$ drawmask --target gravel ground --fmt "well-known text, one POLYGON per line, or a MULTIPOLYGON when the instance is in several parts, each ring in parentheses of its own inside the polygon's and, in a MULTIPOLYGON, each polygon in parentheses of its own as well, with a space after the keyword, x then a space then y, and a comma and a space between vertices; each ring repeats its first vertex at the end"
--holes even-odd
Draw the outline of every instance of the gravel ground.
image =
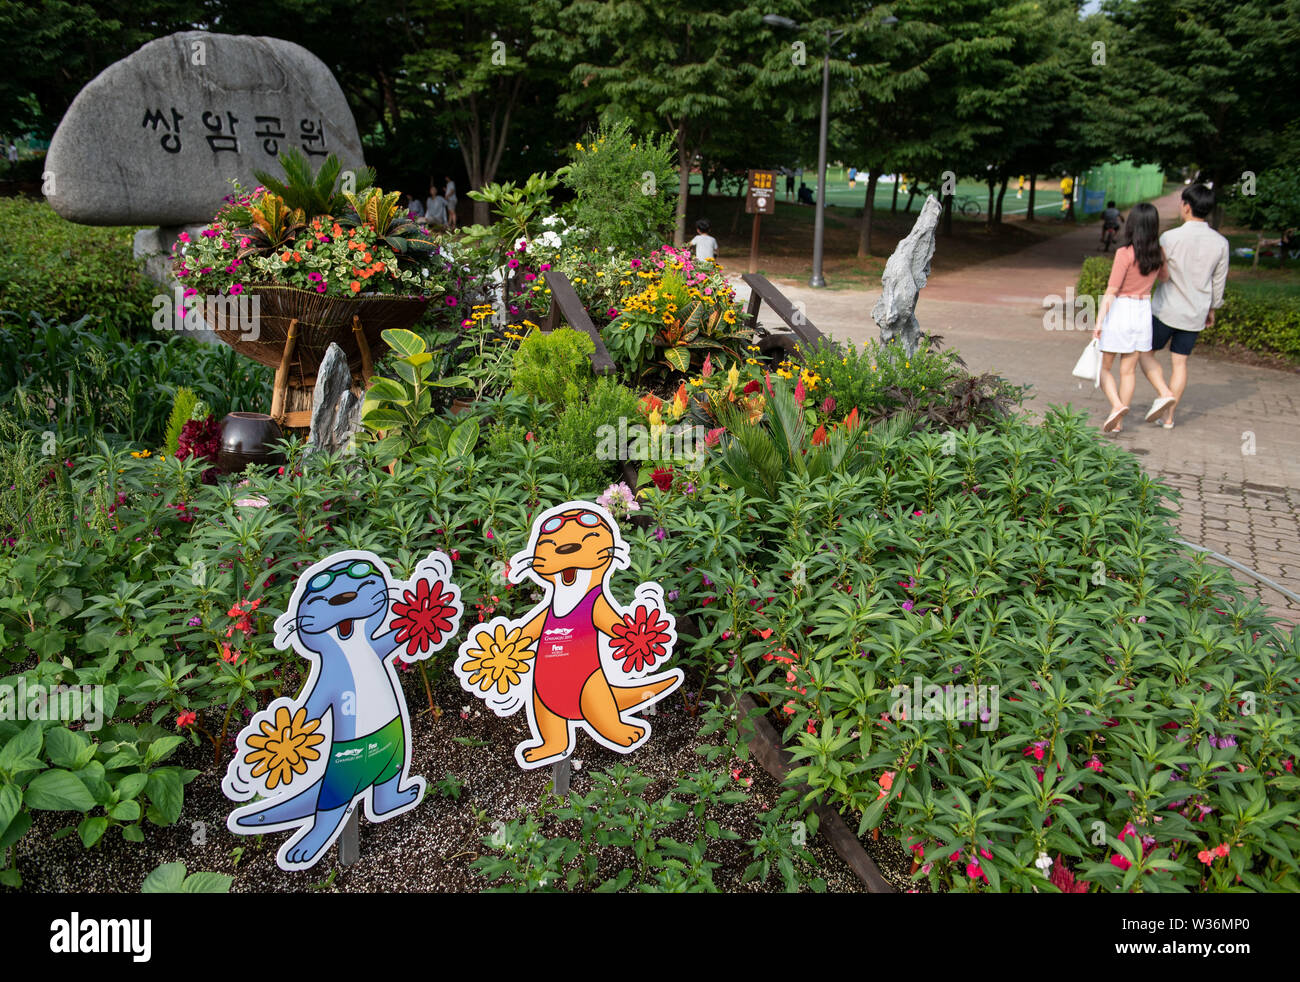
MULTIPOLYGON (((171 761, 202 771, 187 787, 181 821, 166 829, 146 824, 144 844, 127 843, 113 830, 94 849, 84 850, 75 834, 56 838, 67 819, 66 813, 38 812, 31 832, 14 848, 26 892, 136 892, 148 873, 162 863, 181 860, 191 872, 202 870, 231 874, 234 892, 407 892, 475 892, 487 885, 470 867, 495 820, 509 821, 538 803, 549 782, 549 770, 522 772, 513 759, 513 748, 527 733, 522 715, 500 720, 460 690, 454 677, 446 676, 434 690, 435 701, 445 712, 434 722, 417 674, 405 678, 408 704, 416 715, 412 773, 424 775, 430 786, 423 802, 413 811, 377 826, 360 819, 361 859, 346 869, 337 865, 336 849, 307 873, 286 873, 277 867, 274 855, 289 832, 259 837, 233 836, 224 825, 232 804, 223 796, 208 745, 184 746, 171 761), (450 772, 464 784, 458 801, 439 794, 434 785, 450 772), (455 738, 487 742, 477 747, 455 742, 455 738)), ((686 714, 678 697, 661 702, 650 742, 628 759, 598 746, 583 733, 579 733, 571 785, 581 795, 591 790, 591 773, 624 761, 654 780, 646 795, 655 800, 674 788, 677 775, 706 766, 696 751, 699 722, 686 714)), ((740 880, 752 857, 744 841, 757 835, 756 814, 775 804, 780 786, 752 760, 745 764, 741 778, 753 778, 748 801, 708 816, 741 835, 741 842, 713 842, 706 858, 719 864, 714 881, 722 891, 757 892, 782 888, 776 873, 765 886, 740 880)), ((863 892, 863 886, 819 835, 808 842, 829 892, 863 892)), ((901 849, 884 838, 865 845, 895 884, 901 867, 903 889, 910 864, 901 849), (899 863, 881 862, 892 850, 899 863)), ((617 869, 622 855, 613 851, 601 868, 617 869)), ((547 832, 564 834, 558 823, 548 819, 547 832)), ((675 837, 683 840, 690 834, 684 827, 675 837)))

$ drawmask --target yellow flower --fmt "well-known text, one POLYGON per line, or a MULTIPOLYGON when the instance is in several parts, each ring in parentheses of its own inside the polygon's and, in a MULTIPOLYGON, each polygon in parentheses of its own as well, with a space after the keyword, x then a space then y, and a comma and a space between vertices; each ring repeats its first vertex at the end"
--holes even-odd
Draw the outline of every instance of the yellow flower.
POLYGON ((140 459, 147 458, 151 455, 148 449, 141 451, 134 451, 130 454, 133 458, 140 459))
POLYGON ((519 684, 522 675, 530 669, 528 662, 533 656, 524 642, 522 626, 507 632, 505 624, 498 624, 492 632, 486 628, 480 628, 474 638, 475 648, 468 649, 466 653, 471 656, 464 665, 470 685, 475 685, 484 693, 495 687, 499 694, 505 695, 511 686, 519 684))
POLYGON ((319 760, 321 753, 314 748, 325 740, 324 734, 314 732, 320 727, 321 719, 306 720, 306 707, 299 707, 291 718, 286 706, 277 708, 273 724, 270 720, 263 720, 260 725, 261 734, 250 735, 247 742, 252 751, 247 756, 247 761, 253 765, 250 775, 257 778, 267 774, 266 786, 269 791, 281 784, 288 785, 296 775, 303 775, 307 770, 309 761, 319 760))

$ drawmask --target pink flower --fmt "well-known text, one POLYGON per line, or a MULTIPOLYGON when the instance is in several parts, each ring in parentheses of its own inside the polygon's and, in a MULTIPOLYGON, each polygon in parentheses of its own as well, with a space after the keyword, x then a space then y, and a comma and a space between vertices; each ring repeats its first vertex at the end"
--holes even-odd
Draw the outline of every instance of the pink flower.
POLYGON ((1084 765, 1088 768, 1093 770, 1097 773, 1103 773, 1103 764, 1095 753, 1090 760, 1084 765))
POLYGON ((1124 872, 1131 868, 1131 862, 1121 854, 1115 854, 1110 857, 1110 863, 1124 872))

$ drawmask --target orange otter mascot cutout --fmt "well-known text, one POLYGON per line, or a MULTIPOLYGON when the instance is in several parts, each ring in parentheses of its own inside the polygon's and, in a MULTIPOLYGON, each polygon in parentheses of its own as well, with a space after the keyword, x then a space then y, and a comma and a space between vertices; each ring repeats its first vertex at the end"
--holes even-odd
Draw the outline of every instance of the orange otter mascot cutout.
POLYGON ((630 714, 667 696, 684 681, 681 669, 662 670, 676 641, 675 619, 666 611, 662 589, 658 583, 640 583, 629 606, 621 605, 609 592, 613 571, 630 567, 628 549, 610 512, 593 502, 571 501, 544 511, 534 520, 527 548, 510 559, 510 581, 531 580, 544 591, 540 604, 516 620, 499 617, 471 629, 453 667, 465 690, 482 699, 501 718, 525 708, 532 738, 517 745, 514 756, 521 767, 533 770, 569 757, 579 726, 601 745, 625 755, 639 748, 650 736, 650 723, 630 714))

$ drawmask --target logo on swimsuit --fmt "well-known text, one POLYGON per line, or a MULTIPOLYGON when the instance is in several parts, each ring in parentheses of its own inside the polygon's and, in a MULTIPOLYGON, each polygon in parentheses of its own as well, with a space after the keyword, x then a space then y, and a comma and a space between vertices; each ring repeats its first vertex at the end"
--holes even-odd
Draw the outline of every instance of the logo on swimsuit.
POLYGON ((543 636, 548 640, 553 639, 568 639, 573 635, 574 631, 572 628, 564 627, 546 629, 543 636))
POLYGON ((334 755, 336 759, 347 758, 351 758, 359 755, 363 752, 360 748, 337 751, 334 755))

